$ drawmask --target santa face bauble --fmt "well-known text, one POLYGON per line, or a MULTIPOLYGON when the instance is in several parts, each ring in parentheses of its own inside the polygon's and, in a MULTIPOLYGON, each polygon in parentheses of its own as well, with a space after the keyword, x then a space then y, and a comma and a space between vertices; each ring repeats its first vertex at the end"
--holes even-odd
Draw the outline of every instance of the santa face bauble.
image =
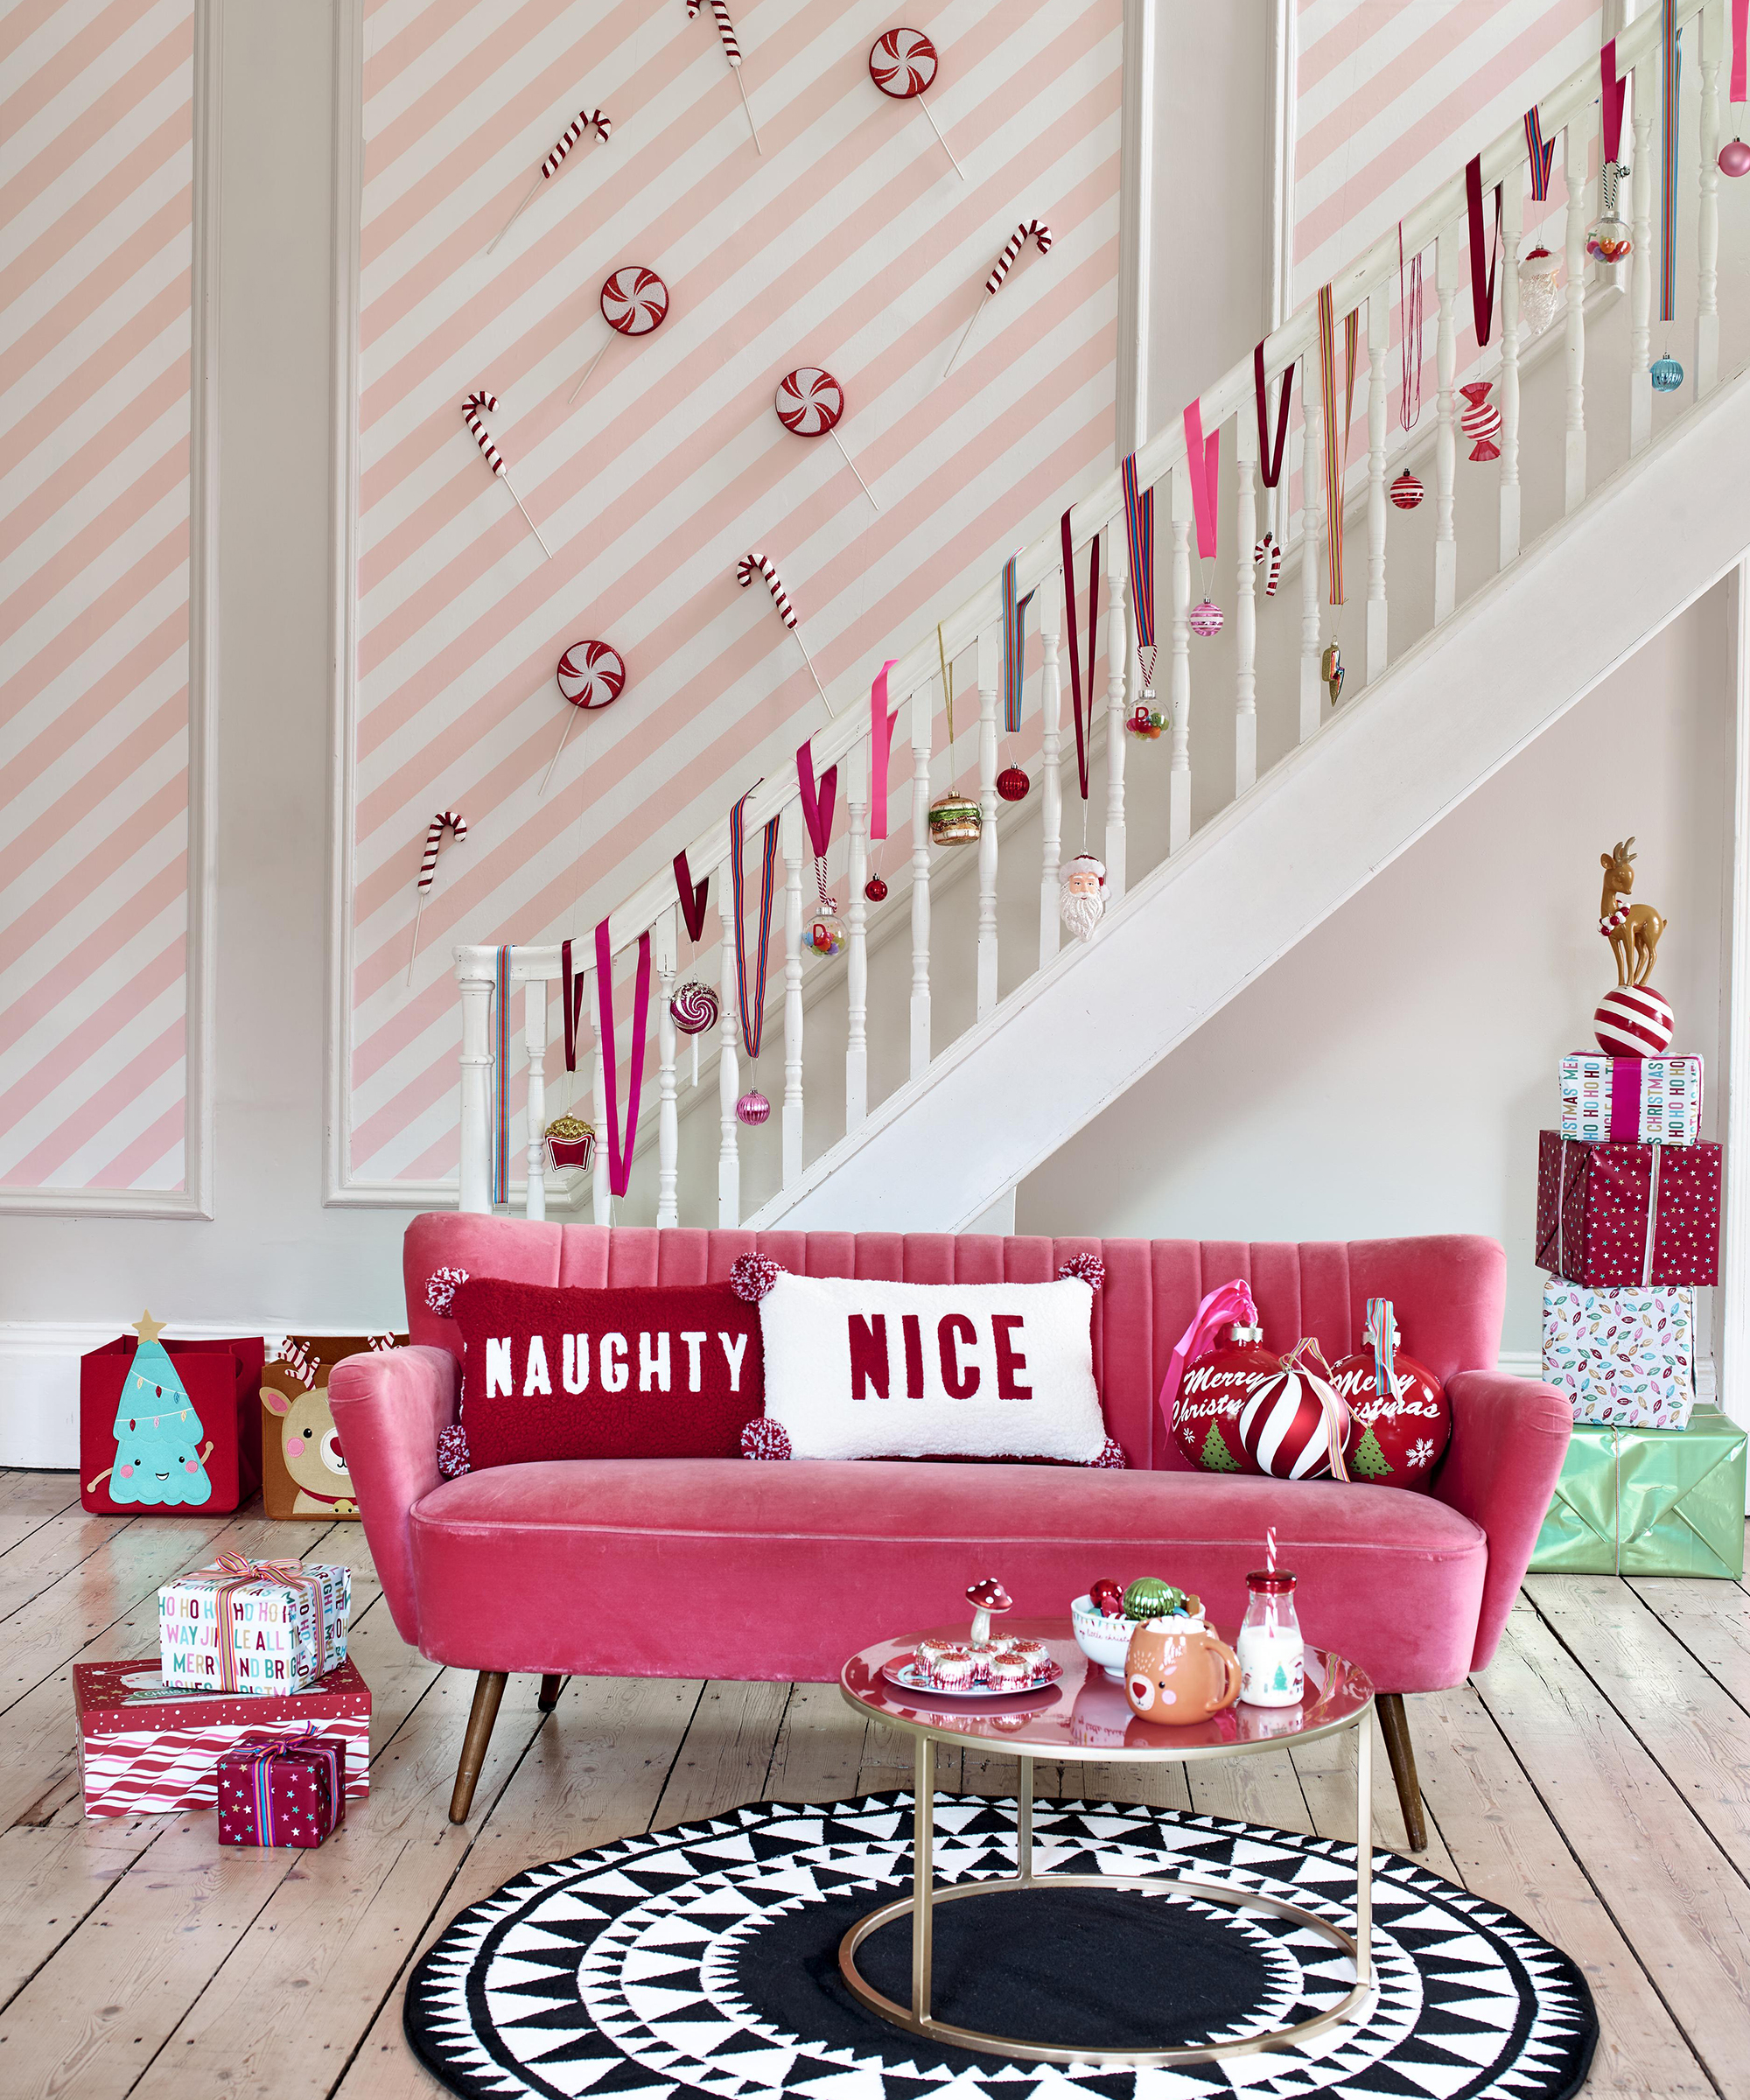
POLYGON ((1089 854, 1078 854, 1060 867, 1060 918, 1064 926, 1082 941, 1092 939, 1104 913, 1106 871, 1102 863, 1089 854))

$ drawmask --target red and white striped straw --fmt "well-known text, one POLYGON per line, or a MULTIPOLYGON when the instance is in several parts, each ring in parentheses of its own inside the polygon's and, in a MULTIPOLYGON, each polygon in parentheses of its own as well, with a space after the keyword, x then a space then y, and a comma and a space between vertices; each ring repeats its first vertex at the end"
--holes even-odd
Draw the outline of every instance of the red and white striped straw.
POLYGON ((1274 1527, 1268 1527, 1266 1533, 1266 1552, 1265 1560, 1266 1572, 1274 1575, 1277 1564, 1277 1533, 1274 1527))
POLYGON ((610 118, 599 109, 581 111, 567 127, 563 136, 541 163, 538 175, 505 225, 485 250, 489 256, 538 192, 542 181, 550 179, 559 169, 572 148, 589 130, 594 130, 602 144, 608 141, 612 127, 610 118))
MULTIPOLYGON (((763 149, 741 75, 742 56, 725 0, 710 0, 710 9, 725 56, 739 89, 756 150, 763 156, 763 149)), ((688 0, 688 18, 690 22, 701 12, 706 0, 688 0)))
POLYGON ((984 296, 967 326, 946 370, 951 373, 988 301, 998 290, 1028 241, 1032 239, 1041 257, 1049 252, 1054 239, 1046 222, 1032 220, 1018 226, 994 265, 984 284, 984 296))
POLYGON ((483 415, 496 411, 498 398, 482 388, 470 395, 461 407, 465 421, 494 475, 502 480, 548 558, 552 558, 552 552, 509 480, 504 461, 481 419, 483 415))
POLYGON ((829 713, 835 712, 799 630, 798 615, 773 563, 763 553, 756 552, 742 557, 736 570, 739 584, 746 589, 758 575, 766 582, 774 608, 783 624, 794 634, 829 713))
POLYGON ((466 818, 458 811, 442 809, 435 815, 429 826, 416 886, 417 902, 410 956, 407 982, 410 986, 416 954, 424 901, 433 883, 440 849, 446 832, 452 834, 458 843, 466 837, 468 827, 466 818))

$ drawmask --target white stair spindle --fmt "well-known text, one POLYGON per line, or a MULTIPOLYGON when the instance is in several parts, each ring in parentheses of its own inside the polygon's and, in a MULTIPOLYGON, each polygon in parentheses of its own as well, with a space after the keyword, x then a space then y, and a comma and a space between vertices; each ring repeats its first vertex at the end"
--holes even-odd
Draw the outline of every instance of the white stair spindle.
MULTIPOLYGON (((1105 537, 1106 642, 1108 661, 1106 774, 1107 798, 1103 859, 1107 871, 1108 909, 1122 900, 1126 882, 1125 752, 1126 680, 1130 637, 1128 612, 1129 555, 1122 515, 1105 537)), ((1152 701, 1144 687, 1140 652, 1131 684, 1133 702, 1152 701)), ((1088 666, 1091 732, 1093 666, 1088 666)))
MULTIPOLYGON (((587 971, 584 998, 590 1016, 594 1047, 593 1095, 596 1143, 592 1165, 592 1218, 598 1226, 612 1223, 612 1194, 610 1176, 610 1133, 612 1126, 607 1101, 607 1060, 601 1019, 601 998, 598 970, 587 971)), ((606 995, 612 998, 611 978, 606 995)))
POLYGON ((495 984, 488 950, 479 951, 486 960, 468 956, 458 963, 462 1012, 462 1047, 460 1056, 460 1146, 458 1208, 463 1213, 486 1214, 491 1211, 491 1173, 490 1092, 492 1063, 490 1010, 495 984))
POLYGON ((546 1051, 548 990, 545 979, 531 977, 524 986, 525 1019, 525 1045, 528 1068, 526 1087, 526 1123, 527 1126, 525 1215, 528 1220, 543 1221, 546 1214, 544 1169, 545 1158, 544 1133, 546 1124, 544 1060, 546 1051))
POLYGON ((1653 132, 1661 66, 1650 56, 1634 69, 1630 91, 1633 105, 1632 232, 1633 246, 1630 259, 1631 345, 1630 453, 1640 451, 1650 440, 1652 425, 1651 325, 1656 266, 1653 228, 1653 132))
POLYGON ((1516 168, 1508 174, 1504 186, 1502 236, 1498 279, 1499 335, 1502 349, 1500 401, 1502 417, 1499 504, 1499 566, 1505 570, 1519 555, 1521 534, 1519 332, 1518 267, 1522 247, 1523 186, 1516 168))
POLYGON ((1325 532, 1323 470, 1322 405, 1318 354, 1310 351, 1302 360, 1303 448, 1301 481, 1302 610, 1299 689, 1299 741, 1306 741, 1320 725, 1325 690, 1320 676, 1323 573, 1322 546, 1325 532))
POLYGON ((1724 0, 1710 0, 1698 21, 1701 52, 1699 194, 1698 222, 1698 308, 1696 324, 1693 384, 1698 400, 1711 392, 1718 382, 1719 329, 1718 307, 1718 193, 1721 117, 1719 84, 1725 24, 1724 0))
POLYGON ((1235 792, 1236 798, 1255 785, 1256 768, 1256 568, 1252 556, 1258 536, 1256 491, 1256 417, 1242 406, 1236 417, 1235 444, 1236 489, 1235 537, 1236 591, 1234 627, 1236 653, 1235 792))
POLYGON ((1365 680, 1369 686, 1384 675, 1388 661, 1388 609, 1386 588, 1387 535, 1389 507, 1386 480, 1386 443, 1388 416, 1388 366, 1390 338, 1390 293, 1383 288, 1376 290, 1368 298, 1367 318, 1368 370, 1367 417, 1368 438, 1368 559, 1365 680))
POLYGON ((739 1025, 731 871, 726 862, 718 874, 719 918, 722 929, 720 990, 719 1066, 720 1147, 718 1166, 718 1228, 734 1229, 740 1222, 738 1124, 735 1110, 740 1094, 738 1044, 739 1025))
POLYGON ((660 918, 654 934, 654 961, 658 980, 658 1080, 659 1083, 657 1227, 672 1228, 678 1226, 678 1116, 676 1072, 677 1032, 670 1008, 676 977, 679 939, 678 908, 671 906, 660 918))
POLYGON ((1191 774, 1189 752, 1191 683, 1189 613, 1192 603, 1191 534, 1194 508, 1188 462, 1172 467, 1166 493, 1170 508, 1172 556, 1171 760, 1169 779, 1169 852, 1178 851, 1189 842, 1191 832, 1191 774))
POLYGON ((978 846, 978 901, 976 962, 976 1016, 982 1019, 997 1004, 998 978, 998 941, 997 901, 998 852, 996 818, 999 802, 995 786, 998 766, 998 703, 1002 648, 1000 632, 986 628, 978 634, 976 650, 979 707, 979 802, 982 821, 978 846))
POLYGON ((1564 512, 1569 515, 1585 502, 1587 476, 1586 437, 1585 422, 1586 289, 1586 164, 1592 132, 1590 108, 1564 128, 1563 161, 1567 198, 1564 228, 1565 302, 1564 358, 1566 374, 1564 512))
POLYGON ((1064 604, 1061 582, 1050 573, 1039 586, 1034 601, 1039 609, 1043 663, 1041 680, 1042 749, 1040 775, 1042 840, 1040 963, 1042 970, 1054 958, 1059 948, 1059 870, 1061 859, 1062 768, 1060 634, 1064 604))
POLYGON ((780 820, 780 846, 785 869, 784 962, 784 1086, 781 1115, 782 1186, 789 1188, 801 1176, 803 1156, 803 928, 816 906, 811 861, 808 897, 804 897, 803 858, 808 848, 801 802, 786 804, 780 820))
POLYGON ((866 739, 855 746, 841 763, 841 774, 848 800, 847 940, 846 944, 847 1028, 845 1062, 846 1131, 852 1130, 866 1117, 868 1104, 867 1051, 868 972, 866 939, 867 905, 864 892, 869 876, 867 849, 872 747, 866 739))
POLYGON ((916 1080, 927 1071, 931 1060, 930 976, 931 876, 929 823, 931 738, 934 702, 934 682, 928 680, 910 696, 908 712, 913 764, 911 824, 913 877, 910 906, 911 957, 909 1076, 916 1080))
POLYGON ((1436 245, 1436 276, 1438 303, 1438 370, 1436 458, 1437 515, 1434 556, 1434 619, 1437 623, 1449 616, 1454 608, 1456 594, 1456 545, 1454 519, 1457 444, 1455 305, 1460 242, 1458 228, 1449 228, 1438 234, 1436 245))

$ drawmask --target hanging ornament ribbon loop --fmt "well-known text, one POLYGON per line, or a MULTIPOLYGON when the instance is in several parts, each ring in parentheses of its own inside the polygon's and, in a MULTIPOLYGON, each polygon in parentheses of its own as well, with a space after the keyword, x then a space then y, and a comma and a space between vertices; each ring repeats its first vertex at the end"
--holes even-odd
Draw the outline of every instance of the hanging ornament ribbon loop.
POLYGON ((1466 165, 1466 184, 1474 324, 1479 350, 1488 344, 1492 332, 1502 217, 1502 186, 1495 185, 1494 239, 1485 276, 1483 255, 1485 240, 1480 156, 1475 156, 1466 165))
POLYGON ((740 1022, 743 1041, 750 1060, 757 1060, 762 1036, 780 821, 775 816, 766 825, 762 839, 760 913, 754 966, 750 972, 746 937, 745 905, 745 813, 752 788, 734 803, 730 820, 732 896, 740 1022))
POLYGON ((1533 201, 1547 201, 1549 184, 1556 141, 1553 136, 1546 141, 1543 136, 1538 108, 1534 105, 1524 113, 1523 122, 1530 178, 1530 194, 1533 201))
POLYGON ((871 709, 871 752, 870 839, 885 841, 889 835, 888 815, 892 741, 899 710, 888 710, 888 676, 898 660, 886 660, 872 683, 871 709))
POLYGON ((674 866, 680 909, 689 940, 696 948, 702 938, 710 885, 709 876, 695 883, 691 878, 687 852, 683 850, 675 857, 674 866))
POLYGON ((1345 480, 1353 408, 1359 319, 1359 310, 1352 310, 1346 318, 1346 375, 1344 414, 1340 439, 1336 412, 1335 351, 1333 287, 1328 284, 1320 288, 1317 298, 1324 433, 1329 604, 1344 605, 1343 539, 1345 480))
POLYGON ((1676 22, 1676 0, 1663 0, 1662 27, 1662 250, 1660 303, 1660 320, 1669 323, 1674 318, 1681 83, 1681 49, 1676 22))
POLYGON ((1600 53, 1600 109, 1603 160, 1620 165, 1621 137, 1627 79, 1618 77, 1616 60, 1616 41, 1614 38, 1603 46, 1600 53))
POLYGON ((568 1074, 575 1074, 577 1048, 585 980, 584 972, 573 970, 573 942, 569 938, 562 941, 562 1003, 564 1013, 564 1068, 568 1074))
POLYGON ((1144 688, 1152 691, 1156 654, 1153 577, 1154 490, 1139 486, 1134 452, 1125 458, 1121 470, 1132 589, 1131 595, 1139 654, 1145 652, 1144 688))
POLYGON ((1274 490, 1278 484, 1290 417, 1290 410, 1295 367, 1291 362, 1282 373, 1274 440, 1270 439, 1268 425, 1267 383, 1264 341, 1255 346, 1254 357, 1255 401, 1258 431, 1260 477, 1265 488, 1274 490))
POLYGON ((1729 99, 1732 104, 1741 104, 1750 99, 1750 0, 1732 0, 1732 56, 1730 77, 1729 99))
POLYGON ((1200 399, 1194 399, 1184 409, 1182 419, 1193 497, 1198 556, 1204 561, 1213 559, 1218 552, 1218 515, 1216 500, 1219 473, 1220 426, 1204 439, 1200 399))
POLYGON ((601 920, 595 931, 598 1003, 601 1040, 603 1102, 607 1126, 610 1189, 615 1197, 624 1197, 627 1192, 637 1131, 640 1099, 646 1054, 651 970, 651 941, 648 930, 640 934, 633 1015, 633 1043, 627 1077, 626 1114, 623 1138, 618 1112, 618 1078, 613 1009, 612 956, 608 920, 601 920))
POLYGON ((830 767, 816 784, 810 744, 806 742, 797 749, 796 759, 799 792, 806 830, 816 860, 823 862, 830 844, 837 781, 837 766, 830 767))
MULTIPOLYGON (((1082 668, 1077 636, 1077 615, 1070 508, 1060 518, 1060 535, 1073 709, 1081 800, 1086 804, 1088 795, 1088 752, 1083 722, 1082 668)), ((1090 724, 1091 730, 1092 685, 1096 649, 1101 536, 1096 533, 1090 542, 1090 559, 1087 662, 1090 724)))
POLYGON ((1011 556, 1004 565, 1002 577, 1003 620, 1005 703, 1004 722, 1006 734, 1017 734, 1020 727, 1025 676, 1026 612, 1033 594, 1017 599, 1016 571, 1018 556, 1011 556))

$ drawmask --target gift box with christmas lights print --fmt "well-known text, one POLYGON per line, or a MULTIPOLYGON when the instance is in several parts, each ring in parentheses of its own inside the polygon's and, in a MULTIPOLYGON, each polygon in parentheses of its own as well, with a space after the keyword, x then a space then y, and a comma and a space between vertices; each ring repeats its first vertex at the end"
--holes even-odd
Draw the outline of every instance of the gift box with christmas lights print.
POLYGON ((220 1759, 217 1778, 218 1838, 221 1845, 315 1848, 345 1820, 346 1744, 343 1738, 327 1734, 284 1737, 249 1736, 220 1759))

